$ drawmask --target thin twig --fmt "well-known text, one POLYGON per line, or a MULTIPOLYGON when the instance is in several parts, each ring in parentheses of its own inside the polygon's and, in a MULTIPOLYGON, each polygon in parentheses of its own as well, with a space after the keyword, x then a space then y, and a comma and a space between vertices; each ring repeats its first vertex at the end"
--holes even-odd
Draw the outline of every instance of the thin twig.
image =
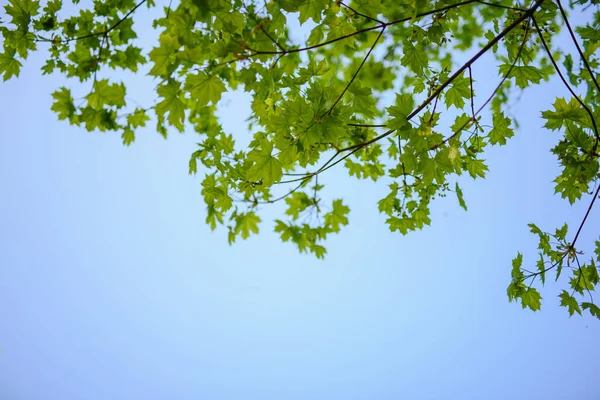
POLYGON ((345 124, 348 126, 360 127, 369 128, 384 128, 387 126, 384 124, 368 124, 350 123, 345 124))
MULTIPOLYGON (((430 150, 434 150, 438 148, 446 143, 461 132, 468 124, 472 122, 476 122, 476 116, 480 114, 483 110, 492 100, 508 78, 519 59, 521 55, 528 38, 529 28, 528 26, 527 28, 520 46, 518 50, 514 60, 511 64, 508 70, 500 81, 499 83, 486 100, 473 114, 472 118, 468 121, 467 121, 458 129, 451 135, 446 138, 441 142, 431 148, 430 150)), ((470 95, 473 96, 473 91, 470 95)), ((473 107, 473 102, 471 103, 472 107, 473 107)), ((472 85, 470 90, 472 91, 472 85)), ((469 69, 470 72, 470 66, 469 69)))
POLYGON ((264 28, 265 27, 260 26, 261 31, 278 47, 283 51, 285 52, 286 50, 282 45, 278 43, 278 41, 273 38, 264 28))
POLYGON ((372 21, 377 22, 381 24, 384 24, 384 22, 376 18, 371 17, 367 15, 361 13, 357 11, 351 7, 340 1, 339 4, 344 7, 355 13, 355 14, 372 21))
POLYGON ((592 152, 595 153, 597 149, 600 138, 600 134, 598 130, 594 116, 590 108, 581 99, 574 91, 562 73, 555 60, 544 38, 541 30, 534 17, 533 22, 538 34, 538 36, 553 66, 558 75, 565 86, 571 94, 584 109, 590 117, 593 127, 593 131, 595 135, 596 139, 592 152))
POLYGON ((142 0, 136 4, 134 8, 132 9, 122 18, 109 28, 103 31, 87 34, 79 37, 73 38, 64 39, 64 43, 69 43, 69 42, 81 40, 93 37, 107 35, 115 29, 140 7, 142 5, 146 2, 146 0, 142 0))
POLYGON ((500 8, 508 10, 525 12, 527 10, 521 8, 506 6, 504 5, 491 3, 486 1, 478 0, 477 3, 481 3, 480 4, 498 8, 500 8))
MULTIPOLYGON (((470 102, 473 120, 475 118, 474 103, 474 93, 473 86, 472 69, 470 65, 468 68, 469 75, 470 91, 470 102)), ((518 55, 517 58, 515 59, 518 59, 518 55)))
POLYGON ((330 108, 324 113, 319 117, 322 118, 327 115, 331 115, 333 110, 338 103, 354 81, 360 71, 369 57, 385 31, 386 27, 383 27, 379 33, 376 39, 370 48, 357 69, 344 89, 330 108))
POLYGON ((596 200, 600 195, 600 185, 599 185, 589 205, 585 215, 577 231, 572 243, 569 246, 570 249, 574 249, 575 244, 577 240, 590 213, 596 200))
POLYGON ((600 95, 600 85, 596 79, 595 75, 590 66, 576 38, 572 29, 565 11, 562 6, 560 0, 556 0, 566 26, 568 31, 584 65, 589 74, 592 81, 595 85, 598 92, 600 95))
MULTIPOLYGON (((289 49, 285 51, 260 51, 249 48, 247 49, 253 52, 248 56, 265 55, 273 54, 274 55, 284 53, 284 54, 295 53, 311 50, 331 44, 351 37, 363 33, 410 21, 427 16, 445 11, 465 5, 478 2, 476 0, 466 0, 461 2, 449 5, 417 14, 413 17, 405 17, 390 22, 386 22, 370 27, 361 29, 354 32, 313 45, 295 49, 289 49)), ((540 3, 545 0, 538 0, 540 3)))

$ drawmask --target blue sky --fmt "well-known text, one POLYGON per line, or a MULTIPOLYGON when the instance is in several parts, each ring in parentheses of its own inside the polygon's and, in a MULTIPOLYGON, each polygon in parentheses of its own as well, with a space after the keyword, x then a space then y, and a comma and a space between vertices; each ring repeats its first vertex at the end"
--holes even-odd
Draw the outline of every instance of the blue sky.
MULTIPOLYGON (((549 151, 558 135, 541 130, 539 112, 564 91, 557 83, 529 90, 512 110, 520 117, 521 129, 507 147, 491 149, 486 155, 491 168, 486 181, 462 180, 469 211, 462 211, 453 197, 437 200, 432 210, 432 226, 407 236, 390 233, 375 204, 385 193, 385 184, 352 181, 338 170, 323 176, 332 196, 342 196, 351 208, 350 226, 327 242, 328 255, 324 261, 300 253, 274 235, 268 217, 277 215, 277 209, 264 208, 262 234, 229 247, 224 230, 213 232, 204 224, 205 210, 200 194, 200 178, 187 175, 187 163, 198 137, 173 133, 166 142, 150 128, 139 132, 133 146, 125 148, 116 134, 89 133, 58 121, 50 109, 52 91, 65 82, 60 77, 40 77, 38 56, 25 67, 19 79, 0 85, 0 105, 3 118, 0 139, 0 180, 2 184, 0 227, 0 400, 111 399, 588 399, 600 398, 597 377, 600 359, 598 320, 569 316, 559 304, 557 285, 542 289, 543 311, 533 313, 508 302, 505 292, 510 276, 510 262, 518 250, 533 264, 536 244, 525 225, 530 221, 550 230, 566 221, 577 226, 588 204, 572 207, 552 194, 558 164, 549 151)), ((226 130, 243 138, 242 97, 234 94, 222 102, 226 130)), ((579 243, 588 243, 597 238, 599 210, 593 210, 579 243)), ((130 83, 142 94, 141 80, 130 83)))

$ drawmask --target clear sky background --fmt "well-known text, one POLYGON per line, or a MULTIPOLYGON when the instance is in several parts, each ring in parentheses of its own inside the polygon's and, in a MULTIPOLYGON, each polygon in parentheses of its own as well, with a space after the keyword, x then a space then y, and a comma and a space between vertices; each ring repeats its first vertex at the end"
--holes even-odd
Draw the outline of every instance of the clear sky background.
MULTIPOLYGON (((510 279, 510 262, 519 249, 533 266, 537 244, 525 225, 530 221, 552 230, 567 220, 575 229, 583 216, 588 201, 574 208, 554 195, 552 181, 558 172, 557 163, 549 151, 559 136, 541 129, 540 111, 566 90, 554 83, 528 91, 513 108, 522 125, 516 137, 505 147, 492 149, 486 154, 491 170, 486 180, 461 179, 470 211, 464 212, 452 197, 434 201, 431 227, 407 236, 390 233, 375 203, 386 194, 386 183, 358 182, 344 178, 344 169, 323 175, 331 196, 342 196, 352 209, 350 225, 327 242, 328 254, 324 261, 298 254, 294 246, 281 243, 269 220, 279 209, 263 208, 262 234, 229 247, 224 229, 213 232, 204 224, 205 208, 200 195, 200 178, 187 175, 187 163, 198 136, 173 133, 166 142, 150 128, 139 132, 135 143, 127 149, 116 134, 90 133, 58 121, 50 110, 52 90, 65 83, 60 77, 40 77, 41 56, 28 62, 19 79, 0 85, 0 180, 2 187, 0 198, 0 400, 211 399, 599 399, 600 324, 591 316, 569 318, 565 308, 559 308, 558 286, 542 288, 543 311, 534 313, 508 302, 505 289, 510 279)), ((242 95, 229 95, 221 102, 226 131, 247 136, 241 115, 248 112, 242 95)), ((593 211, 578 243, 588 245, 597 238, 600 210, 593 211)), ((129 93, 144 93, 143 80, 131 80, 129 93)), ((484 65, 473 70, 482 82, 490 69, 484 65)))

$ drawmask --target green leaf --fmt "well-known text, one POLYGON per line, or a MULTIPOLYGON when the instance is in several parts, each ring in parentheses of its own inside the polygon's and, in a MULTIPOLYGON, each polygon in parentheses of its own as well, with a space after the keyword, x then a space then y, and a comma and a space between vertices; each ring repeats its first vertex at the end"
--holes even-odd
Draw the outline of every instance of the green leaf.
POLYGON ((52 73, 56 67, 56 62, 55 64, 54 60, 49 59, 51 60, 47 60, 45 64, 41 69, 43 71, 42 75, 47 75, 52 73))
POLYGON ((292 226, 288 225, 282 221, 280 220, 275 220, 276 225, 275 226, 274 231, 281 234, 280 235, 281 239, 285 242, 292 240, 293 240, 294 236, 296 236, 296 233, 292 226))
POLYGON ((197 101, 198 105, 205 105, 211 102, 216 105, 219 100, 220 100, 222 93, 226 91, 226 87, 218 77, 214 76, 209 76, 202 72, 192 75, 188 75, 186 83, 186 88, 190 93, 193 100, 197 101))
POLYGON ((134 46, 130 45, 124 51, 120 50, 116 50, 115 55, 110 59, 109 65, 113 68, 119 67, 123 69, 128 69, 134 72, 138 71, 139 66, 145 64, 147 60, 141 53, 142 49, 134 46))
POLYGON ((541 300, 542 298, 539 292, 534 288, 529 288, 524 291, 521 297, 521 303, 523 308, 529 307, 533 311, 540 310, 541 306, 541 300))
POLYGON ((235 235, 241 234, 242 238, 246 239, 253 233, 257 234, 259 231, 258 225, 261 221, 260 217, 257 216, 253 210, 249 212, 240 214, 235 217, 235 227, 233 231, 235 235))
POLYGON ((543 285, 545 284, 545 280, 546 266, 545 261, 543 255, 540 251, 539 255, 540 257, 536 264, 536 266, 538 270, 539 276, 543 285))
POLYGON ((569 315, 571 316, 576 312, 581 315, 581 310, 579 305, 576 299, 570 295, 569 294, 566 290, 563 290, 561 294, 559 296, 561 299, 560 305, 568 308, 569 315))
POLYGON ((0 75, 2 75, 4 81, 6 81, 13 77, 18 77, 22 65, 20 61, 15 58, 15 51, 11 49, 11 51, 0 53, 0 75))
POLYGON ((106 105, 111 106, 116 106, 118 109, 126 105, 125 101, 126 89, 124 84, 109 84, 108 80, 105 79, 96 81, 92 92, 86 96, 89 106, 97 109, 102 108, 106 105))
POLYGON ((25 30, 29 25, 31 21, 31 17, 38 15, 39 5, 39 1, 31 0, 8 0, 8 5, 5 5, 4 7, 6 14, 12 17, 10 21, 20 29, 25 30))
POLYGON ((505 145, 507 143, 507 139, 514 136, 514 131, 510 128, 511 118, 505 117, 504 113, 500 112, 501 113, 493 113, 493 128, 488 135, 489 143, 493 145, 497 144, 501 145, 505 145))
POLYGON ((410 42, 405 42, 403 45, 404 56, 401 59, 402 64, 409 67, 413 71, 417 74, 422 74, 424 69, 428 64, 428 60, 427 53, 422 43, 418 43, 417 46, 410 42))
POLYGON ((470 79, 464 76, 464 72, 463 75, 459 76, 453 80, 450 86, 446 91, 444 97, 445 103, 447 107, 454 105, 456 108, 461 109, 465 106, 465 99, 470 99, 471 95, 470 83, 470 79))
POLYGON ((178 129, 183 131, 183 124, 185 116, 185 105, 181 99, 179 89, 180 85, 177 81, 170 79, 167 84, 161 85, 157 90, 158 94, 163 97, 163 100, 154 107, 158 116, 163 117, 168 113, 168 119, 169 123, 178 129))
POLYGON ((397 231, 404 235, 405 235, 410 231, 414 230, 415 226, 413 221, 408 218, 400 218, 393 216, 386 220, 386 222, 389 226, 389 227, 392 232, 397 231))
POLYGON ((298 2, 297 9, 300 13, 299 18, 300 23, 303 24, 310 18, 316 23, 319 23, 321 20, 321 14, 330 1, 324 0, 305 0, 298 2))
POLYGON ((332 204, 332 211, 326 214, 324 218, 325 220, 325 225, 329 228, 331 232, 339 232, 341 225, 348 225, 348 220, 347 215, 350 211, 349 207, 344 205, 341 199, 335 199, 332 204))
POLYGON ((123 142, 124 145, 129 146, 135 139, 135 134, 133 130, 129 129, 125 129, 122 134, 122 138, 123 142))
POLYGON ((394 182, 389 185, 390 193, 385 197, 378 202, 378 210, 382 213, 384 213, 391 216, 395 209, 397 209, 400 207, 400 203, 397 198, 399 187, 398 183, 394 182))
MULTIPOLYGON (((526 66, 514 65, 511 71, 510 76, 515 78, 517 86, 521 88, 526 88, 532 83, 537 84, 541 82, 545 77, 544 73, 539 69, 533 66, 526 66)), ((511 64, 504 64, 499 66, 499 71, 502 76, 506 76, 511 67, 511 64)))
POLYGON ((227 32, 233 34, 242 34, 243 32, 245 20, 244 15, 236 11, 228 13, 220 13, 217 22, 221 23, 221 26, 217 25, 221 28, 223 32, 227 32))
POLYGON ((582 305, 583 310, 589 310, 591 315, 592 315, 600 319, 600 308, 596 305, 594 303, 586 302, 582 302, 581 307, 582 305))
POLYGON ((324 34, 322 25, 316 25, 312 30, 307 40, 307 44, 310 46, 314 46, 322 42, 324 38, 324 34))
POLYGON ((507 294, 510 302, 515 301, 520 298, 522 297, 523 293, 525 293, 526 288, 522 280, 512 280, 507 289, 507 294))
POLYGON ((330 28, 327 36, 327 40, 335 40, 341 38, 345 38, 339 43, 352 49, 356 48, 355 41, 356 43, 356 36, 353 34, 356 32, 356 28, 350 23, 348 21, 340 20, 333 24, 330 28))
POLYGON ((466 163, 466 168, 469 173, 474 179, 478 177, 483 178, 485 178, 485 174, 488 169, 483 160, 474 159, 472 160, 467 160, 466 163))
POLYGON ((64 87, 62 87, 51 95, 55 100, 51 107, 51 110, 57 113, 60 120, 68 119, 72 118, 74 114, 76 109, 74 105, 74 101, 71 95, 70 90, 64 87))
POLYGON ((134 128, 142 127, 146 125, 146 123, 150 118, 146 113, 146 111, 142 109, 138 108, 136 108, 136 110, 131 114, 127 116, 127 122, 134 128))
POLYGON ((555 193, 561 193, 561 198, 567 198, 570 204, 573 204, 582 197, 583 193, 587 192, 587 186, 576 180, 574 180, 572 176, 564 176, 562 175, 557 177, 554 181, 556 183, 555 188, 555 193))
POLYGON ((455 185, 455 190, 460 207, 467 211, 467 207, 465 201, 464 202, 463 192, 461 188, 459 187, 458 182, 455 185))
POLYGON ((379 14, 384 12, 385 10, 384 6, 381 4, 381 0, 353 0, 352 3, 353 8, 359 12, 364 14, 372 18, 376 18, 379 14))
POLYGON ((280 161, 272 155, 273 144, 266 139, 261 141, 260 146, 251 151, 248 156, 248 160, 254 161, 254 163, 247 172, 247 179, 254 181, 262 180, 263 185, 268 187, 279 181, 282 176, 282 166, 280 161))
POLYGON ((587 120, 587 114, 575 98, 571 98, 568 103, 564 98, 557 98, 554 103, 555 111, 546 111, 542 112, 542 118, 546 119, 546 123, 544 126, 549 129, 556 130, 562 128, 567 121, 572 121, 582 123, 587 120))
POLYGON ((455 122, 454 123, 451 127, 452 132, 454 133, 458 133, 463 130, 465 130, 472 126, 473 123, 473 119, 466 114, 464 113, 455 118, 455 122))
POLYGON ((512 271, 511 273, 513 280, 522 280, 523 276, 521 269, 523 257, 521 253, 519 252, 516 257, 512 260, 512 271))
POLYGON ((407 118, 413 111, 415 102, 413 96, 409 94, 405 93, 397 93, 396 96, 396 100, 395 105, 387 108, 389 115, 392 119, 388 121, 387 126, 391 129, 399 129, 401 130, 411 126, 409 122, 408 122, 407 118))
POLYGON ((304 212, 306 209, 315 204, 313 200, 304 192, 294 192, 284 200, 288 204, 288 208, 285 213, 292 216, 293 220, 298 219, 302 212, 304 212))
POLYGON ((314 245, 312 246, 311 247, 311 252, 313 252, 317 258, 322 259, 324 259, 324 257, 326 253, 326 248, 320 245, 314 245))
POLYGON ((201 151, 197 151, 193 153, 192 154, 189 161, 189 167, 188 172, 191 176, 192 175, 197 173, 197 159, 201 157, 201 151))
POLYGON ((558 240, 561 241, 565 241, 568 230, 568 224, 566 223, 559 229, 558 227, 555 231, 554 237, 558 240))
POLYGON ((150 72, 151 75, 158 76, 163 76, 169 74, 169 67, 175 54, 180 47, 180 45, 175 37, 164 34, 162 34, 159 39, 159 47, 154 48, 149 54, 149 58, 154 64, 150 72))
POLYGON ((599 277, 598 270, 595 264, 592 260, 590 265, 581 265, 580 270, 573 272, 577 276, 581 276, 581 279, 579 281, 579 285, 586 290, 594 290, 595 286, 599 281, 599 277))

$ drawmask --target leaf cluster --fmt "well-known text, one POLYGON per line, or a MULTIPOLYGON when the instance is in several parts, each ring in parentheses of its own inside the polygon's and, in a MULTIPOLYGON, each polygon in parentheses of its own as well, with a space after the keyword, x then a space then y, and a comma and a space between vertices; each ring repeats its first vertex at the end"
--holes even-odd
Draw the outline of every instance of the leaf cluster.
POLYGON ((590 205, 574 237, 568 242, 566 225, 551 235, 531 224, 532 233, 539 237, 539 260, 536 273, 525 270, 520 252, 514 261, 508 297, 535 311, 541 307, 541 295, 532 283, 545 283, 546 272, 571 271, 569 286, 559 296, 571 315, 584 309, 598 317, 592 297, 598 278, 596 257, 583 264, 575 244, 599 193, 599 77, 600 15, 596 2, 583 0, 568 6, 591 11, 589 21, 573 27, 561 0, 537 0, 526 6, 515 0, 438 0, 433 2, 397 0, 182 0, 164 8, 164 15, 152 22, 159 38, 152 49, 140 47, 134 17, 144 9, 157 6, 150 0, 99 0, 65 7, 62 1, 8 0, 1 26, 0 75, 6 80, 17 77, 31 51, 47 51, 42 74, 59 74, 91 86, 88 92, 78 93, 71 87, 59 87, 53 94, 52 108, 58 118, 88 130, 120 133, 124 145, 132 145, 139 130, 150 124, 166 138, 170 131, 195 131, 200 139, 188 163, 191 175, 203 171, 202 195, 207 207, 206 221, 213 230, 224 225, 230 242, 258 233, 261 224, 260 205, 283 202, 285 209, 273 228, 283 240, 319 257, 325 256, 324 240, 349 223, 349 207, 339 198, 327 199, 325 172, 338 165, 354 178, 379 181, 390 189, 377 205, 390 230, 406 234, 430 224, 430 205, 436 198, 454 194, 460 207, 468 209, 459 178, 484 179, 488 170, 484 155, 489 146, 504 146, 514 135, 518 123, 506 110, 512 95, 557 77, 570 95, 557 97, 551 110, 540 110, 546 128, 561 135, 552 151, 563 168, 555 180, 555 191, 572 204, 587 199, 590 205), (248 123, 249 143, 223 130, 217 111, 224 93, 239 89, 251 95, 252 116, 248 123), (155 83, 155 101, 142 107, 129 99, 126 84, 119 79, 120 71, 147 72, 155 83), (497 74, 476 68, 484 54, 491 54, 497 62, 497 74), (554 40, 561 29, 566 30, 572 48, 556 48, 554 40), (479 93, 478 81, 496 79, 495 88, 489 93, 479 93), (299 41, 290 30, 299 23, 304 34, 299 41), (465 61, 460 55, 465 50, 474 55, 465 61), (589 296, 589 301, 577 300, 575 296, 589 296))

